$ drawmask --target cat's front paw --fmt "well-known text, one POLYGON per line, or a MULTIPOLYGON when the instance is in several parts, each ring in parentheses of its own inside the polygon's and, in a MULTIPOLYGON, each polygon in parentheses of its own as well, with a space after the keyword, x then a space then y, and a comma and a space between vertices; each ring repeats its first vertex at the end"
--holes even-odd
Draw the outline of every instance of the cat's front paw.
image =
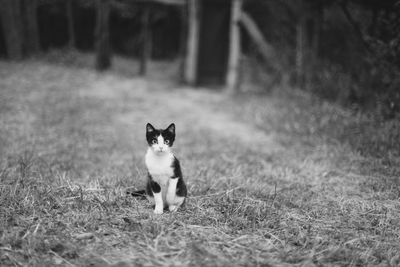
POLYGON ((163 210, 161 207, 161 209, 156 207, 154 210, 154 214, 161 215, 159 214, 163 214, 163 210))
POLYGON ((170 212, 176 212, 178 210, 178 206, 174 205, 171 205, 168 207, 170 212))

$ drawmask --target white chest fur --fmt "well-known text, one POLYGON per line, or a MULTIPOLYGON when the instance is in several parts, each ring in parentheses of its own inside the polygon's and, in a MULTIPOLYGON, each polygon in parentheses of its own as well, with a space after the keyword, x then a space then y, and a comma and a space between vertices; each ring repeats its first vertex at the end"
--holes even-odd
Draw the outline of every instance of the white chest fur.
POLYGON ((173 176, 173 170, 172 165, 174 158, 173 154, 169 152, 160 155, 155 153, 149 148, 146 154, 145 159, 145 163, 148 170, 154 181, 160 184, 161 187, 166 187, 168 184, 169 178, 173 176))
POLYGON ((167 152, 162 154, 155 153, 150 147, 146 154, 145 159, 145 163, 147 167, 148 171, 151 176, 153 180, 159 184, 161 188, 161 193, 154 193, 153 199, 155 204, 155 208, 154 212, 157 214, 162 214, 164 206, 165 208, 167 205, 170 211, 175 211, 181 206, 185 199, 185 197, 180 197, 176 196, 176 190, 177 186, 178 178, 170 179, 173 177, 174 171, 172 165, 174 160, 174 156, 171 152, 167 152))

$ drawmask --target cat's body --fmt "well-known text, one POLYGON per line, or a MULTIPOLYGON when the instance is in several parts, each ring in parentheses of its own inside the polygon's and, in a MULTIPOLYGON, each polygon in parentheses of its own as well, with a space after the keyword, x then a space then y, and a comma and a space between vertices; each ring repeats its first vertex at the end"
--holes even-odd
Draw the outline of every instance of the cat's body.
POLYGON ((187 189, 183 179, 179 161, 178 160, 171 151, 171 147, 175 139, 175 125, 171 124, 166 130, 156 130, 151 124, 147 124, 146 129, 146 137, 149 147, 145 156, 145 162, 148 173, 148 179, 146 187, 146 196, 155 206, 154 213, 159 214, 163 213, 164 208, 168 207, 169 211, 176 211, 184 202, 187 195, 187 189))

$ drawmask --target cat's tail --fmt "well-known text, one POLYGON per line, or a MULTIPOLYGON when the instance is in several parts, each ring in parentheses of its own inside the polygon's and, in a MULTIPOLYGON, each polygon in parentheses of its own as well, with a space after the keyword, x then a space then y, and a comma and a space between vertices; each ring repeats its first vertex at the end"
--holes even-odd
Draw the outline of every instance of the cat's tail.
POLYGON ((146 196, 146 192, 145 190, 141 190, 133 191, 128 189, 127 191, 126 189, 126 194, 135 197, 145 198, 146 196))

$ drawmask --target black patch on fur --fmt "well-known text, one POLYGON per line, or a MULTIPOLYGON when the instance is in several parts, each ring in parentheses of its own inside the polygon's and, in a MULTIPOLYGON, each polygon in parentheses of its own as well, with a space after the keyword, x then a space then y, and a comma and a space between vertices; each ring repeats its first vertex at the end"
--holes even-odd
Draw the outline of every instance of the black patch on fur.
POLYGON ((149 196, 153 197, 153 194, 151 185, 152 179, 150 174, 148 174, 148 177, 146 185, 146 194, 149 196))
POLYGON ((178 179, 176 193, 177 196, 182 197, 186 197, 187 195, 187 188, 185 182, 184 182, 179 161, 175 156, 171 167, 173 168, 174 176, 170 178, 174 179, 178 179))
POLYGON ((171 148, 175 140, 175 124, 173 123, 169 125, 166 129, 155 129, 149 122, 146 126, 146 139, 149 146, 153 145, 153 140, 157 141, 158 135, 162 135, 164 139, 164 141, 168 140, 169 142, 168 146, 171 148))
POLYGON ((158 183, 153 180, 152 176, 148 173, 148 180, 146 186, 146 194, 152 197, 153 197, 153 193, 160 193, 161 191, 161 187, 158 183))
POLYGON ((187 188, 185 183, 183 179, 181 178, 179 178, 177 185, 176 194, 177 196, 182 197, 186 197, 187 195, 187 188))
POLYGON ((160 193, 161 191, 161 186, 156 182, 152 180, 151 183, 151 188, 154 193, 160 193))

